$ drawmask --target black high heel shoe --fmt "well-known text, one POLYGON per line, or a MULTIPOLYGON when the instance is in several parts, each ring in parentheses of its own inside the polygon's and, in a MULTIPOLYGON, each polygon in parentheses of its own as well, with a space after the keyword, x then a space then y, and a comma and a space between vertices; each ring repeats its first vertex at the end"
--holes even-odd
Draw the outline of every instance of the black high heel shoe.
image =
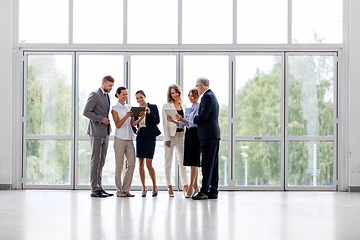
POLYGON ((152 197, 157 197, 158 193, 158 187, 156 187, 156 193, 153 192, 152 197))
POLYGON ((147 188, 145 188, 145 194, 142 194, 142 197, 146 197, 147 192, 147 188))

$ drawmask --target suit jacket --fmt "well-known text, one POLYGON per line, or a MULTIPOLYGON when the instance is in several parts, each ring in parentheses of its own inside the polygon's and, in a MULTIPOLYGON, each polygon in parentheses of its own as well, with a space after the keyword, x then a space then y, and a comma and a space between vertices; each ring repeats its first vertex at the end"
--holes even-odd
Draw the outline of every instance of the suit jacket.
MULTIPOLYGON (((170 141, 170 136, 175 136, 177 128, 178 128, 176 124, 171 122, 167 121, 167 116, 165 112, 165 109, 167 109, 171 108, 176 109, 174 103, 166 103, 163 105, 162 114, 163 121, 164 135, 164 141, 170 141)), ((182 107, 183 111, 185 108, 185 107, 183 104, 182 107)), ((176 120, 175 118, 174 120, 176 120)))
MULTIPOLYGON (((145 122, 146 128, 151 136, 155 137, 161 134, 161 133, 157 126, 160 122, 160 119, 158 109, 156 105, 148 103, 148 107, 150 110, 150 114, 146 113, 145 122)), ((139 119, 137 118, 139 117, 135 117, 135 120, 139 119)))
POLYGON ((87 134, 91 136, 97 136, 102 137, 107 136, 111 133, 111 128, 110 124, 106 125, 102 123, 103 118, 105 117, 109 118, 109 112, 110 108, 108 108, 107 102, 101 88, 98 89, 90 94, 86 104, 83 111, 83 115, 88 118, 89 118, 89 123, 88 127, 87 134))
POLYGON ((199 108, 198 115, 194 119, 194 123, 199 125, 197 129, 199 140, 211 139, 212 138, 220 139, 220 130, 218 122, 219 110, 219 105, 216 97, 213 92, 209 89, 202 96, 199 108))

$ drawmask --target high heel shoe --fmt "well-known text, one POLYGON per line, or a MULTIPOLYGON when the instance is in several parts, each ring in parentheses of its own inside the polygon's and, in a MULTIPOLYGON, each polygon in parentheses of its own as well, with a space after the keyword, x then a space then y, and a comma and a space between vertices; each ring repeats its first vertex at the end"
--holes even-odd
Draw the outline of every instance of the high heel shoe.
POLYGON ((152 197, 157 197, 158 193, 158 187, 156 187, 156 193, 153 192, 152 195, 152 197))
POLYGON ((185 197, 187 194, 187 193, 189 186, 188 185, 184 185, 182 190, 185 197), (186 186, 188 187, 185 187, 186 186))
POLYGON ((146 197, 147 192, 147 188, 145 188, 145 193, 141 195, 143 196, 141 197, 146 197))
POLYGON ((194 195, 195 191, 195 189, 193 189, 191 194, 187 194, 186 193, 185 198, 190 198, 194 195))
POLYGON ((169 198, 170 197, 174 197, 174 194, 172 186, 168 187, 169 198))
POLYGON ((195 190, 194 188, 193 195, 194 195, 200 192, 201 190, 200 186, 199 188, 198 186, 195 190))

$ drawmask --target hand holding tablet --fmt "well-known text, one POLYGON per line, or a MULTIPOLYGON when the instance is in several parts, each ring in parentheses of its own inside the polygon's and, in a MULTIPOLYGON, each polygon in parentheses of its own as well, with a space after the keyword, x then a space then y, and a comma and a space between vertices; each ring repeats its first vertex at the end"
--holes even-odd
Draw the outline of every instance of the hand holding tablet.
POLYGON ((140 117, 139 115, 140 113, 145 111, 145 107, 132 107, 130 111, 134 112, 133 113, 133 117, 140 117))

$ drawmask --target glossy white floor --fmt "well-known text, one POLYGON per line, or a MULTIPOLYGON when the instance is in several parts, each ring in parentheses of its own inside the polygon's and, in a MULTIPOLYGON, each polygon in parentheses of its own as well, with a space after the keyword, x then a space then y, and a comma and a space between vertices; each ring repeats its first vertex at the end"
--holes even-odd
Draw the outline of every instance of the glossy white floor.
POLYGON ((0 191, 0 240, 83 239, 147 239, 260 239, 264 240, 275 239, 289 240, 298 239, 327 239, 337 239, 341 240, 360 239, 360 193, 330 192, 220 192, 218 200, 196 201, 184 198, 180 192, 176 192, 175 198, 169 199, 166 191, 160 191, 158 198, 152 198, 150 193, 146 198, 142 198, 139 191, 132 191, 137 195, 133 198, 124 198, 112 197, 104 199, 91 198, 89 191, 80 190, 76 191, 50 190, 15 190, 11 191, 0 191))

